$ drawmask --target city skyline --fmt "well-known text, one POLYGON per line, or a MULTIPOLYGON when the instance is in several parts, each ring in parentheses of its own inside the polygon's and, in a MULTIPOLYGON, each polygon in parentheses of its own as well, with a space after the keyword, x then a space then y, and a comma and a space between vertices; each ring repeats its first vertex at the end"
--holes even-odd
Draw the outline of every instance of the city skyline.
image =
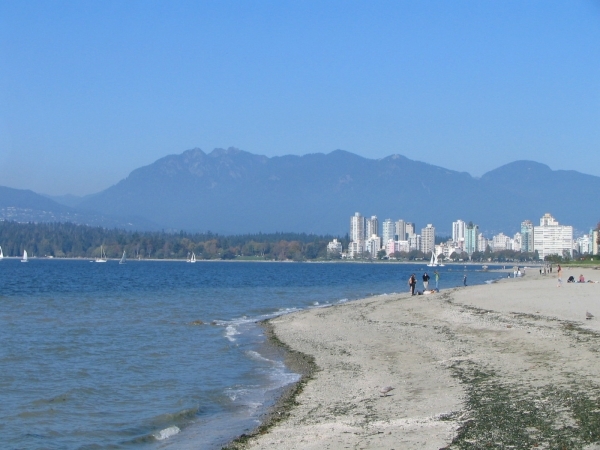
MULTIPOLYGON (((391 257, 396 254, 417 251, 434 256, 449 257, 453 254, 466 254, 469 258, 476 252, 495 252, 509 250, 525 253, 536 253, 541 261, 549 256, 556 255, 572 258, 575 251, 580 254, 594 254, 598 252, 598 229, 590 228, 589 233, 574 238, 573 227, 569 225, 562 225, 548 212, 541 217, 537 226, 527 219, 521 222, 520 230, 511 237, 501 232, 487 239, 479 230, 479 226, 471 221, 467 223, 460 219, 452 223, 452 237, 446 237, 446 242, 436 243, 435 227, 430 223, 417 234, 415 225, 402 219, 395 221, 389 218, 382 222, 382 234, 376 224, 380 223, 377 216, 366 217, 357 212, 350 219, 349 243, 346 257, 353 259, 370 253, 371 257, 391 257)), ((331 251, 341 252, 342 247, 338 240, 330 242, 331 251)))

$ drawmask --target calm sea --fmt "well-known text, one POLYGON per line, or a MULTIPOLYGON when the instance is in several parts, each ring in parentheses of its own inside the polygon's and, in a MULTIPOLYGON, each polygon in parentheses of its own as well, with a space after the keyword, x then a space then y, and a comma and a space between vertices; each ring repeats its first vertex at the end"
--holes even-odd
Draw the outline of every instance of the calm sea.
MULTIPOLYGON (((425 265, 336 263, 332 264, 305 263, 151 262, 130 261, 122 266, 115 261, 99 264, 86 261, 42 260, 30 259, 29 263, 4 259, 0 264, 0 431, 4 449, 93 449, 218 448, 234 437, 252 429, 282 387, 297 380, 299 376, 287 370, 278 351, 267 345, 257 321, 295 310, 330 305, 371 295, 407 291, 406 280, 413 270, 419 279, 425 265)), ((437 269, 441 272, 441 289, 461 285, 466 270, 469 284, 479 284, 502 275, 477 271, 482 266, 453 265, 437 269)))

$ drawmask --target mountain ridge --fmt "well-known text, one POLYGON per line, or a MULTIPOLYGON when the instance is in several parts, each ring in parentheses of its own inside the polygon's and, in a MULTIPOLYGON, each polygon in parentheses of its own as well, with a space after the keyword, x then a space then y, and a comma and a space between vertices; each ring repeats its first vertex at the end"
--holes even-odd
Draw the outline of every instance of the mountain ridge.
POLYGON ((586 202, 592 193, 600 191, 600 178, 573 171, 552 170, 546 164, 524 160, 505 164, 478 177, 395 154, 378 159, 370 159, 340 149, 327 153, 266 157, 231 147, 227 149, 218 148, 209 153, 197 148, 163 157, 153 163, 133 170, 126 178, 100 192, 80 199, 73 211, 83 214, 115 218, 134 217, 141 228, 149 226, 170 230, 211 231, 226 234, 285 231, 344 235, 348 230, 350 218, 357 210, 366 216, 377 215, 382 223, 386 218, 415 222, 418 229, 432 222, 440 234, 449 234, 452 221, 459 219, 476 222, 488 236, 496 232, 515 233, 525 218, 536 222, 544 213, 550 212, 561 222, 582 230, 596 224, 599 218, 586 202))

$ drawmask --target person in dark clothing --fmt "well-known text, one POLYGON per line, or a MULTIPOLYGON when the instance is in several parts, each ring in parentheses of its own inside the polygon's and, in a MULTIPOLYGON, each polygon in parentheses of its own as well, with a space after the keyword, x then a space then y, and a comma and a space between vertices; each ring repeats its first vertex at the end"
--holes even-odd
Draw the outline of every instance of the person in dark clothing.
POLYGON ((428 284, 430 277, 426 272, 425 272, 422 277, 423 282, 424 290, 428 290, 428 284))
POLYGON ((465 273, 463 280, 464 287, 465 286, 467 286, 467 276, 465 273))
POLYGON ((417 281, 416 280, 415 274, 413 273, 410 277, 408 281, 409 287, 410 285, 411 294, 414 295, 415 295, 415 290, 417 281))

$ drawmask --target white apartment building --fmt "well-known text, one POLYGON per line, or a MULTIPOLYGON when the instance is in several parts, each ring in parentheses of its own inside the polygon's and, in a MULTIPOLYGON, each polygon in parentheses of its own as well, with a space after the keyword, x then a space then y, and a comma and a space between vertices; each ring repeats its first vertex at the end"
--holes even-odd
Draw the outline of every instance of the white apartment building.
POLYGON ((349 236, 351 241, 357 243, 364 244, 365 238, 365 218, 357 211, 354 216, 351 217, 350 222, 350 231, 349 236))
POLYGON ((498 233, 500 234, 493 236, 492 241, 492 247, 493 251, 501 251, 510 249, 510 238, 502 233, 498 233))
POLYGON ((431 224, 427 224, 426 227, 421 229, 421 246, 420 248, 423 253, 429 253, 434 250, 435 244, 435 227, 431 224))
MULTIPOLYGON (((405 223, 405 231, 406 237, 404 238, 408 240, 408 239, 413 236, 416 235, 416 228, 414 223, 406 222, 405 223)), ((404 240, 399 238, 398 240, 404 240)))
POLYGON ((511 249, 518 252, 522 251, 522 237, 521 233, 517 232, 513 237, 511 240, 511 249))
POLYGON ((576 241, 575 248, 581 255, 586 254, 591 254, 593 250, 592 237, 589 233, 580 237, 576 241))
POLYGON ((478 251, 483 252, 485 252, 489 244, 489 240, 484 237, 483 233, 479 233, 477 237, 477 245, 478 251))
POLYGON ((419 250, 421 247, 421 236, 416 234, 412 234, 409 238, 408 240, 409 244, 409 251, 415 250, 419 250))
POLYGON ((391 219, 387 219, 383 222, 382 227, 382 238, 384 245, 387 245, 388 241, 393 240, 391 241, 395 240, 395 224, 391 219))
POLYGON ((366 241, 365 246, 365 251, 369 253, 372 257, 376 257, 378 252, 381 248, 381 238, 374 234, 366 241))
POLYGON ((591 233, 592 239, 592 253, 593 255, 597 255, 600 253, 599 248, 598 239, 599 235, 599 231, 594 229, 591 233))
POLYGON ((342 252, 342 244, 337 239, 333 239, 333 241, 330 241, 327 246, 327 253, 329 254, 333 254, 337 253, 341 254, 342 252))
POLYGON ((465 234, 465 229, 466 225, 464 221, 460 220, 456 220, 458 221, 452 223, 452 239, 453 241, 458 243, 460 242, 464 242, 465 234))
POLYGON ((561 226, 550 214, 546 213, 540 220, 540 226, 534 227, 534 251, 537 251, 540 259, 544 260, 546 256, 553 255, 558 255, 560 256, 567 255, 572 258, 573 236, 573 226, 561 226))
POLYGON ((347 254, 348 258, 353 259, 361 257, 365 256, 364 255, 365 248, 364 247, 364 241, 360 242, 357 242, 353 241, 349 243, 349 246, 347 254))
POLYGON ((377 217, 378 216, 371 216, 371 218, 366 218, 365 221, 365 238, 368 239, 371 235, 379 236, 379 223, 377 217))

